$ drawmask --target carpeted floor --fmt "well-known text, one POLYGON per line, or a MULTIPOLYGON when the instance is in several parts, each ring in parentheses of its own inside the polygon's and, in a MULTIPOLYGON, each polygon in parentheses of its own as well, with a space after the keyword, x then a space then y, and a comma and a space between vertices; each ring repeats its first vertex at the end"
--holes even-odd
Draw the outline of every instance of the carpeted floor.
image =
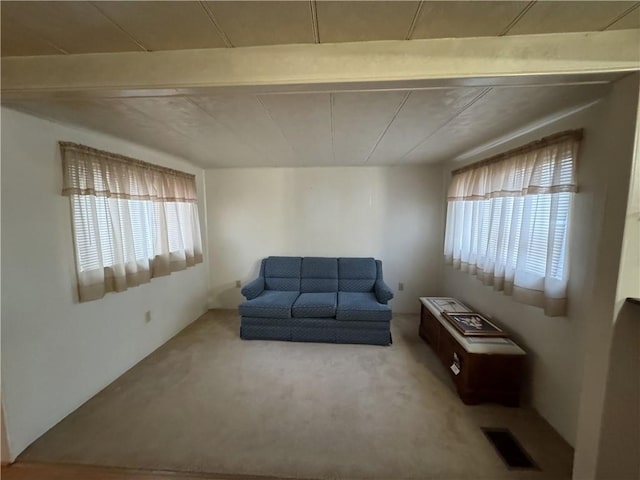
POLYGON ((390 347, 255 341, 244 341, 239 338, 239 317, 235 311, 210 311, 50 430, 20 456, 19 461, 56 462, 195 472, 331 479, 558 479, 571 477, 572 449, 532 409, 489 405, 466 407, 457 397, 447 373, 428 346, 417 336, 418 315, 395 315, 392 323, 394 344, 390 347), (480 427, 509 427, 541 468, 539 472, 508 471, 482 433, 480 427))

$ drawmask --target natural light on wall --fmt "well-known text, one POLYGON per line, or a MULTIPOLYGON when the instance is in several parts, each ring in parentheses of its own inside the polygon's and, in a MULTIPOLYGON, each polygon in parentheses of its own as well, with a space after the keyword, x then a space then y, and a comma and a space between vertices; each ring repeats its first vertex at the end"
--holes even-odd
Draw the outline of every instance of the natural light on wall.
POLYGON ((560 133, 455 171, 449 189, 444 252, 447 263, 478 277, 483 283, 514 297, 518 301, 543 308, 547 316, 565 315, 568 278, 568 238, 572 199, 577 190, 576 175, 576 160, 582 134, 580 130, 560 133))
POLYGON ((70 196, 80 302, 102 298, 106 292, 119 291, 148 282, 151 278, 168 274, 202 262, 202 248, 197 203, 195 176, 115 154, 68 142, 60 142, 64 176, 63 195, 70 196))

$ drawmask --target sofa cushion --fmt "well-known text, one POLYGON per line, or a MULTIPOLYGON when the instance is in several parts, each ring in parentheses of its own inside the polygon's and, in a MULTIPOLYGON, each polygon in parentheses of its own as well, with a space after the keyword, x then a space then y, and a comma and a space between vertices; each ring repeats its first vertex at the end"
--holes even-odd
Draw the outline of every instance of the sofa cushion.
POLYGON ((387 321, 391 320, 391 310, 389 306, 378 302, 374 293, 370 292, 344 292, 340 291, 338 294, 338 302, 336 320, 359 321, 387 321))
POLYGON ((374 286, 377 275, 375 260, 372 258, 338 258, 339 287, 339 291, 344 292, 369 292, 373 291, 374 286))
POLYGON ((300 291, 301 257, 269 257, 266 259, 264 272, 265 280, 265 290, 290 291, 300 291))
POLYGON ((337 293, 326 292, 324 293, 301 293, 292 308, 292 316, 299 318, 304 317, 313 318, 334 317, 336 312, 337 300, 337 293))
POLYGON ((338 262, 337 258, 314 257, 306 257, 302 259, 301 276, 301 292, 337 292, 338 288, 338 262))
POLYGON ((300 293, 296 291, 277 291, 265 290, 256 298, 243 302, 239 307, 239 313, 244 316, 271 318, 291 318, 291 308, 300 293))

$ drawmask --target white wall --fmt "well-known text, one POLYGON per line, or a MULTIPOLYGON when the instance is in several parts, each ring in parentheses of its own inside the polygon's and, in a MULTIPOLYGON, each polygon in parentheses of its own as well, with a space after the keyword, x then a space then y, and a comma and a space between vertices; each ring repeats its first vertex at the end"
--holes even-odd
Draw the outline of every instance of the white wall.
POLYGON ((603 221, 596 257, 596 276, 586 319, 584 373, 583 378, 574 469, 574 479, 607 478, 630 478, 629 473, 637 469, 638 435, 638 412, 638 309, 631 306, 623 309, 625 296, 637 296, 640 283, 638 266, 631 263, 637 254, 638 243, 637 229, 629 228, 633 220, 626 215, 634 209, 634 193, 629 195, 634 157, 634 142, 637 137, 638 99, 640 88, 640 73, 634 73, 617 82, 601 115, 603 146, 597 172, 603 206, 603 221), (631 450, 634 457, 621 459, 622 455, 631 450), (632 425, 634 435, 626 435, 627 429, 632 425), (618 446, 622 440, 626 445, 618 446))
POLYGON ((0 460, 0 464, 5 465, 9 463, 10 459, 6 428, 4 412, 4 407, 0 404, 0 460))
MULTIPOLYGON (((598 460, 595 478, 640 478, 640 306, 626 301, 627 297, 640 298, 640 108, 635 121, 636 131, 635 150, 624 230, 623 246, 621 254, 616 299, 614 319, 601 427, 598 445, 598 460), (624 437, 624 442, 616 441, 624 437)), ((632 128, 631 118, 617 118, 621 122, 627 122, 626 129, 632 128)))
MULTIPOLYGON (((445 169, 445 182, 448 186, 450 170, 553 133, 569 129, 584 128, 585 133, 578 165, 579 190, 574 205, 569 250, 570 256, 569 307, 567 317, 545 317, 541 309, 514 302, 512 298, 483 285, 477 278, 445 266, 443 272, 443 287, 445 294, 458 297, 480 311, 489 315, 508 329, 529 353, 530 376, 527 380, 527 395, 533 406, 571 444, 575 446, 582 379, 582 369, 585 349, 584 338, 592 305, 591 301, 599 249, 608 249, 616 245, 599 244, 607 195, 601 180, 601 167, 606 163, 608 168, 616 168, 615 161, 626 161, 611 154, 609 148, 611 137, 619 128, 618 124, 603 120, 611 102, 611 94, 596 105, 528 132, 460 162, 449 162, 445 169)), ((628 108, 636 108, 632 102, 628 108)))
POLYGON ((62 168, 57 140, 77 142, 197 174, 202 218, 204 214, 204 184, 202 171, 183 160, 101 134, 65 126, 2 108, 2 394, 10 451, 12 459, 47 430, 120 375, 203 313, 206 308, 207 262, 169 276, 155 279, 150 283, 88 303, 76 304, 74 255, 71 232, 69 199, 61 196, 62 168), (145 323, 146 310, 152 311, 152 322, 145 323))
POLYGON ((270 255, 316 256, 371 256, 382 260, 385 280, 396 293, 391 307, 398 312, 418 312, 418 296, 438 294, 442 236, 442 187, 440 167, 354 167, 243 169, 218 169, 206 171, 208 226, 210 261, 210 302, 211 307, 236 308, 243 298, 234 283, 239 279, 243 284, 257 276, 260 259, 270 255), (398 291, 398 282, 404 282, 404 291, 398 291))

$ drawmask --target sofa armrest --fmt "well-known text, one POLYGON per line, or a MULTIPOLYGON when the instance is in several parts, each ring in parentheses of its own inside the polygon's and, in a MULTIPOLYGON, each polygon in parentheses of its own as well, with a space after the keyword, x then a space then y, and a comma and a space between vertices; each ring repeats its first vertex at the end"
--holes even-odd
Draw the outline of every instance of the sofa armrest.
POLYGON ((241 291, 242 295, 249 300, 250 300, 260 295, 264 290, 264 277, 260 276, 255 279, 249 283, 244 286, 241 291))
POLYGON ((375 283, 375 294, 377 298, 378 302, 385 304, 394 297, 393 291, 390 288, 382 279, 378 279, 375 283))

